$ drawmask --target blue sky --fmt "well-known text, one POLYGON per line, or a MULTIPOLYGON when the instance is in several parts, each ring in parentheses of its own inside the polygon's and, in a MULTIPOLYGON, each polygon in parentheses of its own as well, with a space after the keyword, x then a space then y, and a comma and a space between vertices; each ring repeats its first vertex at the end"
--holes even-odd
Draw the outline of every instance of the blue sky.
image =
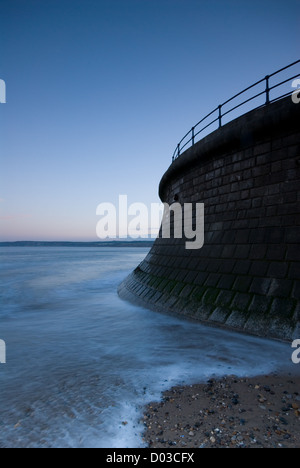
POLYGON ((140 202, 147 204, 158 202, 158 183, 171 162, 171 156, 177 142, 191 126, 218 104, 258 79, 299 58, 300 1, 244 0, 0 0, 0 78, 5 80, 7 88, 7 103, 0 106, 0 241, 19 240, 96 240, 97 205, 103 202, 117 203, 119 194, 127 194, 129 203, 140 202))

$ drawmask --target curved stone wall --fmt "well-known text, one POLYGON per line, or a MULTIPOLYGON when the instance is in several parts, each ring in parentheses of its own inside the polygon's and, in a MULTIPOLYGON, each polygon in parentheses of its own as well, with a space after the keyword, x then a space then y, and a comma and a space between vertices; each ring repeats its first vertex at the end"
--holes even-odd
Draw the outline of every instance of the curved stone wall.
POLYGON ((166 239, 158 238, 147 257, 121 285, 118 291, 121 297, 157 311, 188 317, 205 323, 276 339, 289 340, 300 337, 300 191, 300 106, 293 103, 290 97, 248 113, 217 130, 183 153, 170 167, 163 177, 159 189, 161 200, 171 205, 175 198, 181 204, 193 202, 205 203, 205 243, 201 250, 185 250, 186 239, 166 239))

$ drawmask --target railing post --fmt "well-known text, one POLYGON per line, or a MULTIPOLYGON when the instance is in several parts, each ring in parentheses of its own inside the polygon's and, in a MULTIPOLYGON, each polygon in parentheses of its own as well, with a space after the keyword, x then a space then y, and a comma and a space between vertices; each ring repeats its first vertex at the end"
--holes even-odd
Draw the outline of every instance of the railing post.
POLYGON ((196 144, 195 143, 195 132, 194 134, 195 127, 192 127, 192 145, 196 144))
POLYGON ((270 95, 269 80, 270 76, 268 75, 265 77, 266 81, 266 105, 270 103, 270 95))
POLYGON ((180 155, 180 144, 178 144, 177 149, 177 157, 181 156, 180 155))
POLYGON ((222 105, 220 105, 218 106, 219 110, 219 128, 223 127, 222 126, 222 105))

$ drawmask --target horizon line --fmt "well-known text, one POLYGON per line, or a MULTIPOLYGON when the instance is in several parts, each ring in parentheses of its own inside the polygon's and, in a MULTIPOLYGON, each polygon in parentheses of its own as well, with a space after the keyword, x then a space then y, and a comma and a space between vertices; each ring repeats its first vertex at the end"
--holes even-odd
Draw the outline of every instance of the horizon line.
POLYGON ((61 240, 48 241, 44 240, 28 240, 6 241, 0 241, 0 245, 3 244, 59 244, 96 244, 119 243, 134 243, 153 242, 156 240, 154 239, 133 239, 128 238, 124 239, 113 239, 94 241, 83 241, 61 240))

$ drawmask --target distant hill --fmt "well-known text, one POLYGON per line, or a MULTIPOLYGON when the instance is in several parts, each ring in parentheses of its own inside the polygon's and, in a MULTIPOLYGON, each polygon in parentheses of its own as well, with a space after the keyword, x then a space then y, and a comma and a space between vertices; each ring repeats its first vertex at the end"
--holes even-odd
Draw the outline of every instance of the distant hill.
POLYGON ((56 241, 52 242, 40 241, 28 241, 6 242, 0 242, 0 247, 88 247, 92 248, 115 247, 136 247, 149 248, 153 246, 154 240, 126 241, 127 240, 123 241, 87 242, 74 242, 56 241))

